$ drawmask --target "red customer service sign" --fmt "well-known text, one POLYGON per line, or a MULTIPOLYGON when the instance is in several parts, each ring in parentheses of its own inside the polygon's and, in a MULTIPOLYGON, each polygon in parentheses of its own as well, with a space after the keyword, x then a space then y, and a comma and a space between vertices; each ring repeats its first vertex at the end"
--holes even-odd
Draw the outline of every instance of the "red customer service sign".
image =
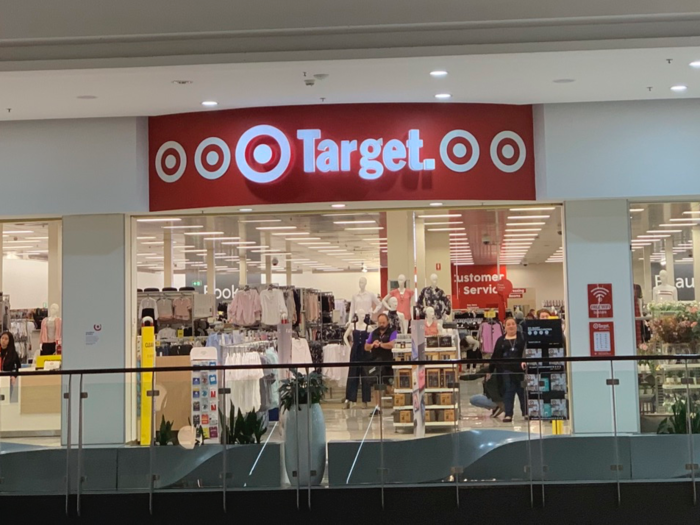
POLYGON ((195 208, 286 203, 386 200, 535 200, 532 106, 461 104, 357 104, 348 105, 270 107, 153 117, 149 119, 150 207, 152 211, 195 208))

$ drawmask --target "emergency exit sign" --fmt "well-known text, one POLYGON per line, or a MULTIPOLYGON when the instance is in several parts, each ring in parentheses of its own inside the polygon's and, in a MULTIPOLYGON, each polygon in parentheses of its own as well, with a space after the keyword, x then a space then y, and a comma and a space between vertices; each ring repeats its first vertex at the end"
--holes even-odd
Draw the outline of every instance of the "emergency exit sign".
POLYGON ((202 285, 202 281, 193 281, 192 286, 200 286, 202 285))

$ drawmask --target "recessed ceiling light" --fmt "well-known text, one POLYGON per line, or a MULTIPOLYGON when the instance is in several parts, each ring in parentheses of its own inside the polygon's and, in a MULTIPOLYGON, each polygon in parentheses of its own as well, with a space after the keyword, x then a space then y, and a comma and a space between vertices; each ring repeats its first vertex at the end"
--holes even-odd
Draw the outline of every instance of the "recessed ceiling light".
POLYGON ((242 208, 238 210, 241 212, 251 212, 254 210, 251 208, 242 208))
POLYGON ((452 95, 448 93, 440 93, 435 95, 435 98, 439 100, 445 100, 450 99, 452 95))
MULTIPOLYGON (((431 205, 429 206, 434 207, 438 207, 443 206, 443 203, 441 202, 434 202, 429 204, 431 205)), ((427 216, 422 216, 425 217, 429 217, 427 216)))
POLYGON ((332 208, 341 209, 346 207, 346 205, 341 203, 336 203, 331 205, 332 208))
POLYGON ((145 223, 152 222, 177 222, 183 220, 180 218, 143 218, 141 219, 137 219, 137 222, 141 222, 145 223))
POLYGON ((632 213, 636 213, 643 212, 644 210, 644 208, 630 208, 629 212, 630 211, 632 213))
POLYGON ((675 92, 684 92, 688 89, 686 85, 675 85, 670 88, 670 89, 675 92))
POLYGON ((690 66, 691 67, 700 69, 700 60, 695 60, 697 61, 694 61, 689 64, 690 66))
POLYGON ((561 79, 557 79, 553 80, 553 83, 562 84, 567 84, 575 82, 575 79, 567 78, 559 78, 561 79))
POLYGON ((439 78, 446 77, 448 74, 448 72, 444 70, 435 70, 430 72, 430 76, 431 76, 435 78, 439 78))
POLYGON ((200 104, 203 106, 208 107, 214 107, 218 105, 218 102, 214 101, 204 101, 200 104))
POLYGON ((515 212, 540 211, 546 211, 555 210, 555 207, 528 207, 524 208, 510 208, 509 211, 515 212))

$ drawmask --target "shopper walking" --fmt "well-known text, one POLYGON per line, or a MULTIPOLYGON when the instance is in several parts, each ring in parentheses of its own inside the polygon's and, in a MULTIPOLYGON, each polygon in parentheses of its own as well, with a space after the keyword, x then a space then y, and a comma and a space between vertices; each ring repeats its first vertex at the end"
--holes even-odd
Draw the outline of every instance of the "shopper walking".
POLYGON ((487 379, 491 379, 491 374, 496 373, 503 396, 505 415, 503 422, 513 422, 514 402, 517 393, 523 417, 527 415, 525 392, 522 384, 524 376, 521 360, 524 354, 525 340, 518 331, 516 321, 512 318, 507 318, 505 324, 505 334, 497 340, 492 357, 493 361, 502 359, 507 361, 499 363, 494 362, 489 365, 489 375, 487 379))

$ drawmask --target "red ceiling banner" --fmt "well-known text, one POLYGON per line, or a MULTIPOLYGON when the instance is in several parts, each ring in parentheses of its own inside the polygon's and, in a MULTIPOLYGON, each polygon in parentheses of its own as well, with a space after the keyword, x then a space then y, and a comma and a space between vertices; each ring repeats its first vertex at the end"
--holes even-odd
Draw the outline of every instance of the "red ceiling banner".
POLYGON ((153 117, 149 119, 149 175, 150 207, 151 211, 264 204, 404 200, 535 200, 532 106, 447 104, 368 104, 255 108, 153 117))

